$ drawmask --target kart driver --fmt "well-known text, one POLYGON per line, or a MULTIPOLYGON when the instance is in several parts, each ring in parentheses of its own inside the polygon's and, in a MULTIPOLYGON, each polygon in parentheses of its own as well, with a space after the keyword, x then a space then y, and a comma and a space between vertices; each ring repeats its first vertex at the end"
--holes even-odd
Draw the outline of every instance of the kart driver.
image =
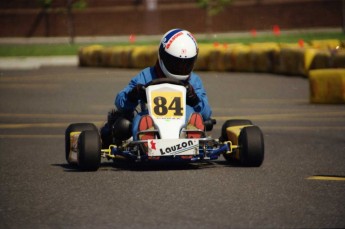
MULTIPOLYGON (((186 96, 186 117, 187 129, 192 128, 202 130, 206 129, 202 120, 209 120, 211 116, 212 112, 208 102, 208 99, 200 77, 192 71, 198 55, 198 46, 194 37, 190 32, 180 29, 173 29, 164 34, 159 45, 158 55, 158 59, 155 65, 144 69, 130 81, 128 85, 123 90, 117 94, 115 101, 116 110, 109 112, 108 117, 108 121, 101 130, 101 134, 103 145, 106 148, 113 141, 120 141, 129 139, 132 135, 134 140, 145 140, 155 137, 149 133, 137 136, 138 131, 154 129, 154 123, 147 110, 143 110, 135 116, 133 115, 136 108, 139 104, 146 102, 146 93, 144 87, 154 79, 165 78, 169 78, 177 80, 183 83, 187 89, 186 96)), ((192 135, 186 137, 190 138, 199 136, 192 135)))

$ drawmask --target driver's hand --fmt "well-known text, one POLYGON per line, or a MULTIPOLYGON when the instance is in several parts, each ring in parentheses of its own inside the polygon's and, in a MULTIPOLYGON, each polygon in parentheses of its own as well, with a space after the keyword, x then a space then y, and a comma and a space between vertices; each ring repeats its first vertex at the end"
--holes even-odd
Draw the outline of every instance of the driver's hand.
POLYGON ((140 100, 146 102, 147 102, 145 89, 144 85, 140 84, 136 85, 128 94, 128 98, 131 102, 136 103, 140 100))
POLYGON ((194 90, 193 86, 190 84, 188 83, 184 86, 186 86, 187 92, 187 100, 186 98, 187 105, 189 105, 193 107, 197 105, 198 104, 200 100, 194 90))

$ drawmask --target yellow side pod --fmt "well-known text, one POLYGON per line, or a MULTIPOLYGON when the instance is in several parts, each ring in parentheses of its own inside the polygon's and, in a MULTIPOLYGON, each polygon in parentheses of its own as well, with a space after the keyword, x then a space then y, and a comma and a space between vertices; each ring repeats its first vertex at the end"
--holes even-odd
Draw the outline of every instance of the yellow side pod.
MULTIPOLYGON (((234 126, 226 128, 227 138, 228 136, 229 141, 231 141, 232 145, 237 146, 239 145, 238 140, 240 133, 243 128, 249 126, 253 126, 251 125, 244 125, 240 126, 234 126)), ((235 152, 235 157, 238 161, 240 159, 239 152, 238 148, 235 152)))

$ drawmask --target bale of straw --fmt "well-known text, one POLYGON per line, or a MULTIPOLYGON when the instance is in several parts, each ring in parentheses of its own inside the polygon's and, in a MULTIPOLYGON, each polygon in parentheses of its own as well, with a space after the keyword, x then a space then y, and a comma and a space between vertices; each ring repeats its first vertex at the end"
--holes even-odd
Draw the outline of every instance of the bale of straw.
POLYGON ((311 70, 309 73, 310 95, 310 103, 333 104, 341 104, 345 103, 345 68, 341 69, 323 69, 311 70))

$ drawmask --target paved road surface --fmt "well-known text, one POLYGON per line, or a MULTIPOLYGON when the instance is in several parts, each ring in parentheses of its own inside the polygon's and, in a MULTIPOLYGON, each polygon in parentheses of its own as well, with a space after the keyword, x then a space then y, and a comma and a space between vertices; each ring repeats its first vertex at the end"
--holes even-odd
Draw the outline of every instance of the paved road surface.
POLYGON ((64 131, 68 124, 74 122, 93 122, 101 126, 113 101, 115 93, 124 87, 137 70, 79 68, 75 67, 47 67, 33 70, 0 71, 0 228, 255 228, 260 227, 283 228, 326 228, 345 227, 345 121, 345 105, 312 105, 308 103, 308 81, 304 78, 262 74, 200 72, 218 123, 212 135, 218 138, 222 122, 231 118, 249 118, 264 131, 266 158, 261 168, 245 168, 229 165, 222 159, 214 162, 195 165, 122 166, 103 161, 102 168, 96 172, 80 172, 67 165, 64 158, 64 131))

